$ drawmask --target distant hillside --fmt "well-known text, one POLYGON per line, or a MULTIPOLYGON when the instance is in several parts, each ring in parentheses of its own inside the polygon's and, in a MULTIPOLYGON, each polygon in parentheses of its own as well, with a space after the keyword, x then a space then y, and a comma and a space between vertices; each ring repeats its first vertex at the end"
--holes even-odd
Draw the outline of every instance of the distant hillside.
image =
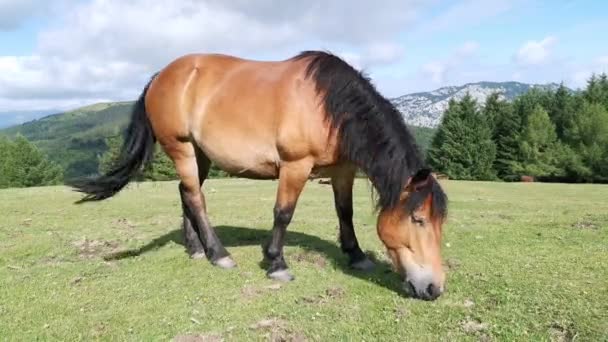
POLYGON ((453 98, 459 100, 468 92, 479 104, 483 104, 488 96, 493 92, 497 92, 501 93, 501 98, 511 100, 533 88, 538 88, 556 90, 559 85, 554 83, 543 85, 534 85, 516 82, 479 82, 456 86, 445 87, 429 92, 423 92, 410 94, 398 97, 391 100, 397 107, 404 116, 405 120, 409 123, 413 125, 425 127, 436 127, 440 124, 442 115, 448 105, 449 100, 453 98))
MULTIPOLYGON (((58 114, 51 115, 43 118, 1 130, 0 135, 13 136, 20 133, 46 153, 50 159, 60 164, 64 169, 66 179, 97 173, 98 167, 98 157, 107 150, 105 138, 119 134, 127 124, 133 102, 121 102, 119 103, 101 103, 58 114)), ((430 142, 435 129, 413 127, 413 131, 421 148, 425 150, 430 142)))
POLYGON ((109 103, 97 104, 58 114, 51 115, 16 126, 0 130, 0 135, 13 136, 20 133, 46 153, 50 159, 57 162, 64 168, 66 178, 91 174, 97 172, 98 158, 107 148, 105 141, 106 137, 119 134, 121 128, 126 126, 132 102, 119 102, 117 103, 109 103))

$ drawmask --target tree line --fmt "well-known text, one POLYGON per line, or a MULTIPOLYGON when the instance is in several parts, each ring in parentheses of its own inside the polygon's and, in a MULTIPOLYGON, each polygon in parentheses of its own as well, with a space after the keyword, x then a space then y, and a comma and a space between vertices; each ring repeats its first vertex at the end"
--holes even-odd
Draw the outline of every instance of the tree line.
POLYGON ((62 184, 63 180, 63 171, 61 167, 47 158, 35 145, 28 141, 25 137, 18 135, 12 141, 6 138, 0 137, 0 188, 25 187, 62 184))
POLYGON ((427 161, 437 171, 453 179, 470 180, 496 180, 513 181, 520 180, 522 176, 531 176, 542 181, 569 182, 608 182, 608 82, 606 73, 598 76, 594 74, 588 80, 585 88, 576 92, 571 91, 562 84, 555 90, 535 88, 509 102, 501 99, 497 92, 489 96, 483 104, 479 104, 467 93, 462 99, 450 101, 427 153, 427 161))

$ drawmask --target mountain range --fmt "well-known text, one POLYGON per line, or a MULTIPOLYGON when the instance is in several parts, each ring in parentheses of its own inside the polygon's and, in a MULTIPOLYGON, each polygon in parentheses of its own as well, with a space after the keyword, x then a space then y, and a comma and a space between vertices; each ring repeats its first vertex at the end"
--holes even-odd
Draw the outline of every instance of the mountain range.
MULTIPOLYGON (((24 136, 65 169, 65 178, 70 178, 95 173, 98 166, 98 157, 107 150, 106 138, 118 134, 127 124, 131 107, 134 102, 113 102, 96 104, 61 113, 45 116, 16 126, 0 129, 0 136, 14 136, 19 133, 24 136)), ((481 104, 492 92, 499 92, 502 98, 509 100, 535 87, 554 89, 558 84, 533 85, 515 82, 479 82, 456 86, 445 87, 429 92, 423 92, 410 94, 391 99, 412 129, 418 143, 423 150, 427 148, 446 108, 450 99, 461 99, 467 92, 481 104)), ((5 113, 3 117, 11 117, 5 113)))
POLYGON ((460 86, 453 86, 443 87, 430 92, 423 92, 408 94, 390 100, 403 115, 407 123, 416 126, 434 128, 440 124, 442 116, 451 99, 459 100, 468 93, 480 104, 483 104, 488 96, 494 92, 501 93, 500 98, 509 101, 533 88, 538 88, 554 90, 558 88, 559 84, 553 83, 538 85, 540 84, 529 84, 517 82, 479 82, 475 83, 470 83, 460 86))

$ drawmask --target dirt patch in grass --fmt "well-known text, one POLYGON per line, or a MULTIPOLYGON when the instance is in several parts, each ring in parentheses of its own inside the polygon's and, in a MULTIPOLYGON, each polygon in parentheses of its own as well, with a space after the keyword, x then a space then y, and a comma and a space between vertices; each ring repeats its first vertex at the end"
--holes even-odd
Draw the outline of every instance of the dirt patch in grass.
POLYGON ((486 323, 480 322, 481 321, 475 319, 467 318, 466 320, 462 321, 461 320, 460 326, 463 331, 468 334, 475 334, 480 333, 486 331, 489 327, 490 326, 486 323))
POLYGON ((175 342, 221 342, 225 340, 219 335, 215 334, 185 334, 183 335, 179 335, 174 337, 172 341, 175 342))
POLYGON ((461 262, 457 259, 453 258, 449 258, 445 261, 444 266, 449 270, 454 270, 459 268, 461 264, 461 262))
POLYGON ((574 341, 577 335, 574 330, 573 324, 566 324, 554 322, 548 329, 549 336, 551 341, 556 342, 567 342, 574 341))
POLYGON ((410 312, 409 311, 406 307, 402 306, 399 306, 394 309, 395 321, 399 322, 405 319, 409 316, 410 312))
POLYGON ((257 287, 250 285, 245 285, 241 290, 241 297, 248 300, 253 299, 260 296, 263 292, 263 290, 257 287))
POLYGON ((270 318, 261 320, 250 326, 250 329, 262 332, 264 336, 268 341, 279 342, 279 341, 300 342, 307 341, 306 337, 303 333, 299 331, 295 331, 289 328, 287 322, 284 320, 276 318, 270 318))
POLYGON ((121 228, 132 229, 136 227, 136 225, 125 218, 119 218, 119 219, 115 221, 115 225, 121 228))
POLYGON ((79 240, 72 242, 72 246, 78 250, 78 254, 80 258, 86 259, 90 259, 94 258, 101 257, 105 254, 110 253, 115 253, 118 249, 120 245, 117 241, 95 240, 91 240, 84 238, 86 239, 79 240))
POLYGON ((326 289, 325 293, 320 295, 312 296, 305 296, 298 299, 296 301, 297 304, 322 304, 327 303, 332 300, 340 299, 340 298, 344 297, 345 293, 344 289, 340 287, 331 287, 326 289))
POLYGON ((296 262, 304 262, 309 263, 319 268, 323 268, 327 265, 327 261, 325 257, 320 254, 321 253, 310 251, 304 251, 294 255, 293 258, 296 262))
POLYGON ((598 225, 594 222, 588 218, 581 218, 576 222, 571 225, 572 228, 581 229, 585 230, 586 229, 590 229, 594 230, 598 229, 598 225))
POLYGON ((248 300, 256 298, 266 294, 270 292, 274 292, 280 290, 284 286, 280 283, 274 283, 269 285, 261 287, 257 287, 252 285, 246 285, 241 288, 241 294, 242 298, 248 300))

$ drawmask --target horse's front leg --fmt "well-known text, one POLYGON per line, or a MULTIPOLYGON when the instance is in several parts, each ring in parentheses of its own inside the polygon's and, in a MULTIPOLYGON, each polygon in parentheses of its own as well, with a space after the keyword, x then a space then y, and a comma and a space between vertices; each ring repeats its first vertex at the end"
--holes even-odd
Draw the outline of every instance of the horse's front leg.
POLYGON ((338 173, 332 176, 332 185, 334 196, 334 200, 336 212, 339 219, 339 237, 342 251, 348 255, 349 259, 349 263, 352 268, 366 271, 372 269, 375 265, 363 252, 360 247, 354 230, 353 219, 353 203, 352 192, 356 170, 354 167, 342 170, 338 173))
POLYGON ((266 275, 270 278, 285 281, 290 281, 294 279, 293 275, 288 271, 288 267, 284 259, 283 252, 286 230, 292 218, 296 205, 298 199, 305 185, 310 173, 313 164, 307 160, 302 161, 286 163, 282 165, 279 174, 279 182, 274 210, 274 219, 271 239, 263 247, 263 252, 265 259, 270 263, 266 275))

